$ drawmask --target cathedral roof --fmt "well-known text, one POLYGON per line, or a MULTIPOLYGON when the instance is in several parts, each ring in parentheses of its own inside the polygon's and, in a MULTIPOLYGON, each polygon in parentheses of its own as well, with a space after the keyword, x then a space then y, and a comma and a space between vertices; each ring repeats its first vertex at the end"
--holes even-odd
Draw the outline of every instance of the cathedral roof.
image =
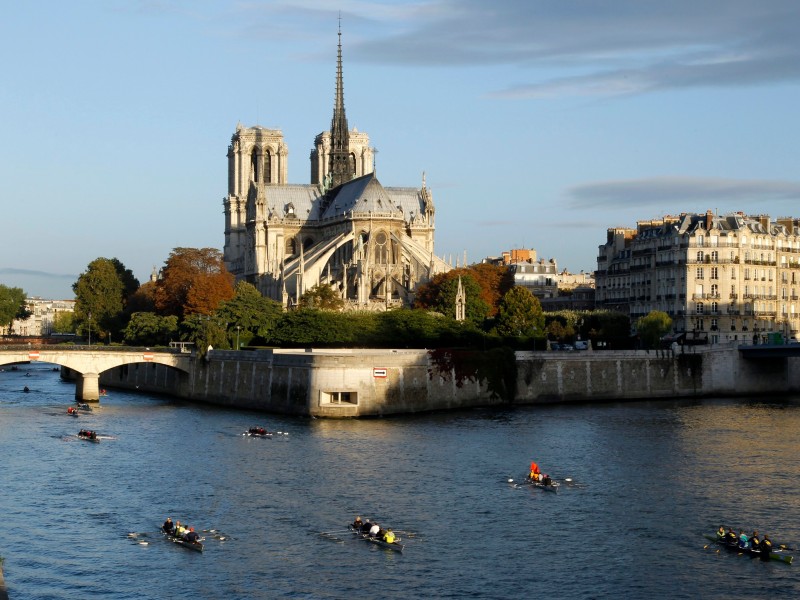
POLYGON ((334 190, 335 195, 328 205, 322 216, 323 219, 338 217, 351 213, 371 213, 375 215, 391 215, 400 218, 407 217, 411 214, 419 214, 423 208, 419 192, 414 188, 384 188, 380 183, 373 172, 352 180, 339 187, 338 191, 334 190))

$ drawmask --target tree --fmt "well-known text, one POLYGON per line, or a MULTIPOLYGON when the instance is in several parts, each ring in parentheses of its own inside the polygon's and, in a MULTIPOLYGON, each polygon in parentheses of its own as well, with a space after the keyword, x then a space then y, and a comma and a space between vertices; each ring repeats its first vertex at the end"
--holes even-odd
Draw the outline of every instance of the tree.
MULTIPOLYGON (((453 276, 454 271, 435 276, 427 285, 421 287, 415 303, 415 307, 430 309, 455 319, 455 301, 458 285, 459 275, 453 276)), ((482 289, 471 275, 462 273, 460 277, 466 297, 465 315, 468 320, 477 325, 482 325, 490 311, 490 306, 482 297, 482 289)))
POLYGON ((344 302, 340 295, 329 285, 323 284, 318 284, 303 293, 299 300, 299 306, 306 308, 317 308, 327 310, 340 310, 344 306, 344 302))
POLYGON ((55 314, 51 326, 51 333, 70 334, 75 332, 74 315, 71 311, 60 311, 55 314))
POLYGON ((540 302, 528 289, 516 285, 504 295, 500 303, 497 319, 497 330, 500 335, 515 337, 536 337, 545 335, 544 327, 545 321, 540 302))
POLYGON ((97 258, 89 264, 86 271, 80 275, 72 287, 76 297, 75 312, 75 322, 81 333, 88 334, 94 333, 103 340, 108 332, 118 332, 121 328, 121 323, 124 304, 124 286, 121 280, 114 261, 106 258, 97 258))
POLYGON ((183 341, 189 341, 193 343, 201 356, 206 354, 209 346, 220 349, 225 349, 229 348, 228 337, 223 323, 220 323, 217 318, 198 314, 188 315, 180 324, 179 329, 180 336, 183 341))
POLYGON ((6 326, 10 327, 15 319, 26 319, 31 316, 31 312, 27 309, 26 294, 21 288, 15 287, 9 287, 0 283, 0 326, 4 327, 6 326))
POLYGON ((149 346, 166 345, 177 337, 178 327, 177 316, 162 316, 149 312, 132 313, 131 318, 123 332, 123 338, 125 343, 130 345, 149 346))
POLYGON ((502 299, 508 291, 514 288, 514 278, 512 273, 507 266, 484 263, 472 265, 465 271, 478 283, 481 288, 481 298, 490 306, 489 315, 491 318, 498 313, 500 305, 502 299))
POLYGON ((661 337, 670 331, 672 327, 672 319, 668 314, 662 311, 651 311, 649 314, 638 319, 636 323, 636 328, 642 341, 646 348, 657 348, 660 344, 661 337))
POLYGON ((248 344, 251 339, 257 336, 263 339, 268 339, 277 322, 283 313, 283 308, 281 303, 265 297, 250 283, 242 281, 236 285, 234 297, 222 303, 216 313, 218 321, 227 324, 228 336, 235 347, 234 336, 238 336, 240 344, 248 344))
POLYGON ((143 284, 132 294, 128 297, 127 310, 132 313, 137 312, 155 312, 155 301, 156 285, 153 281, 148 281, 143 284))
POLYGON ((226 269, 222 254, 219 250, 212 248, 174 248, 167 260, 160 279, 156 282, 155 301, 156 310, 163 315, 175 315, 181 318, 186 315, 197 314, 210 315, 225 301, 234 297, 233 277, 226 269))

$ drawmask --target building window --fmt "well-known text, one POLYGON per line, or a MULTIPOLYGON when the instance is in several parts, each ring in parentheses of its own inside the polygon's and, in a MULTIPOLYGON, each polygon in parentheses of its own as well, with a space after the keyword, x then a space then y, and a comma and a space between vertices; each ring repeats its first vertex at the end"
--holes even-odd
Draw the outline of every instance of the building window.
POLYGON ((703 262, 704 258, 704 252, 702 251, 698 251, 696 255, 696 258, 697 262, 703 262))
POLYGON ((704 312, 704 306, 702 302, 697 302, 696 305, 696 314, 703 314, 704 312))
POLYGON ((711 313, 714 314, 718 314, 718 303, 716 302, 712 302, 711 305, 711 313))
POLYGON ((704 279, 704 270, 702 267, 698 267, 696 271, 696 279, 704 279))
POLYGON ((712 318, 711 321, 711 330, 713 331, 717 331, 718 329, 718 321, 716 318, 712 318))
POLYGON ((715 262, 714 263, 718 262, 718 251, 712 251, 711 254, 711 262, 715 262))
POLYGON ((713 267, 711 268, 710 277, 713 280, 720 278, 718 276, 718 269, 717 267, 713 267))

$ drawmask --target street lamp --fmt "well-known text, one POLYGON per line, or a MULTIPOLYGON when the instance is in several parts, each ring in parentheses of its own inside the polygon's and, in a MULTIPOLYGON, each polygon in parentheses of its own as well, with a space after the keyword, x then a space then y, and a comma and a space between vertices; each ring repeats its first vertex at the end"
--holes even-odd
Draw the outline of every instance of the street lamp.
POLYGON ((236 337, 237 342, 236 347, 237 345, 237 350, 240 350, 239 338, 240 326, 238 325, 236 326, 237 334, 237 339, 236 337))
POLYGON ((88 315, 88 345, 91 346, 91 312, 89 312, 88 315))

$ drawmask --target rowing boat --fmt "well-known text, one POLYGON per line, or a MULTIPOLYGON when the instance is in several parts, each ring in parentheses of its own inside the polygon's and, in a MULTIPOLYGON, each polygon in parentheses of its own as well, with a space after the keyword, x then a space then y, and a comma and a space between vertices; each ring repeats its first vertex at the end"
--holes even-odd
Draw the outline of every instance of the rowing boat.
POLYGON ((265 431, 267 430, 258 431, 251 429, 241 435, 252 437, 266 438, 270 438, 273 436, 273 432, 265 431))
POLYGON ((186 548, 200 552, 203 552, 204 548, 202 541, 203 538, 199 538, 197 542, 191 542, 184 539, 178 536, 168 533, 164 530, 162 525, 160 529, 165 538, 174 543, 182 546, 186 548))
POLYGON ((78 438, 87 441, 95 443, 99 443, 100 441, 96 436, 96 434, 92 435, 93 432, 86 432, 82 430, 82 431, 78 433, 78 438))
POLYGON ((509 479, 508 483, 512 484, 513 488, 530 487, 535 487, 544 491, 555 493, 558 493, 561 484, 559 482, 551 480, 549 484, 542 481, 530 480, 532 479, 526 477, 525 481, 521 483, 515 483, 513 479, 509 479))
MULTIPOLYGON (((742 554, 746 554, 753 557, 758 557, 763 559, 767 558, 761 550, 752 548, 743 548, 736 544, 730 544, 723 539, 719 539, 716 535, 708 534, 704 534, 705 538, 727 548, 729 550, 742 554)), ((786 550, 779 548, 774 548, 770 552, 768 558, 791 564, 793 560, 793 555, 789 554, 786 550)))
POLYGON ((402 553, 404 548, 404 544, 402 544, 400 538, 395 538, 395 541, 390 543, 376 537, 372 536, 367 533, 363 533, 355 529, 351 525, 349 528, 354 535, 363 540, 394 551, 402 553))

